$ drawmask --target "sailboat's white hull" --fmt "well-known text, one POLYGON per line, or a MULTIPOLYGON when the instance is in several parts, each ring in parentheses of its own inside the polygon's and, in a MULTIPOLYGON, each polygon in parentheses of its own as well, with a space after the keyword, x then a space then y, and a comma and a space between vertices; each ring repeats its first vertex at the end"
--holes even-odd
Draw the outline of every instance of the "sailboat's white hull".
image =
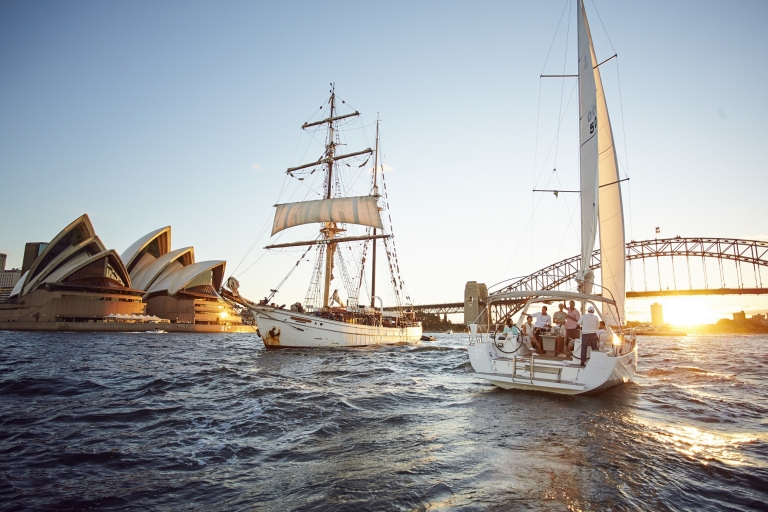
POLYGON ((496 349, 492 339, 471 344, 468 350, 471 363, 477 376, 486 379, 495 385, 505 389, 518 389, 542 391, 561 394, 578 394, 601 391, 630 381, 636 372, 637 366, 637 347, 627 348, 627 353, 619 356, 612 356, 604 352, 593 351, 585 367, 580 367, 578 359, 560 360, 515 355, 507 356, 496 349))
POLYGON ((422 334, 422 326, 408 327, 388 327, 363 325, 331 320, 304 313, 300 313, 279 309, 264 307, 250 310, 256 321, 261 336, 266 348, 312 348, 355 347, 409 343, 418 341, 422 334))

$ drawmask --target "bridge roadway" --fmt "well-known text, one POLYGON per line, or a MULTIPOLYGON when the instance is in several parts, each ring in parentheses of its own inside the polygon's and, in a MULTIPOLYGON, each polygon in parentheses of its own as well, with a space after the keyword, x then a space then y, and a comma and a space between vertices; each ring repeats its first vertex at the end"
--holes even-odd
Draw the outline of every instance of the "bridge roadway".
MULTIPOLYGON (((723 260, 733 262, 737 265, 737 276, 741 286, 735 288, 723 286, 719 288, 627 291, 627 298, 674 296, 717 295, 747 295, 768 294, 768 287, 763 286, 760 267, 768 267, 768 242, 762 241, 720 238, 688 238, 676 237, 674 238, 627 242, 627 260, 667 257, 685 257, 688 265, 691 257, 710 258, 717 259, 720 266, 720 279, 723 280, 722 267, 723 260), (758 287, 743 287, 743 271, 741 264, 751 266, 755 275, 755 283, 758 287)), ((573 256, 521 278, 493 293, 543 289, 552 290, 574 279, 580 263, 580 256, 573 256)), ((435 314, 455 314, 464 312, 464 302, 417 305, 412 306, 413 310, 435 314)), ((493 303, 501 309, 499 318, 507 317, 516 312, 522 307, 522 301, 515 300, 493 303)), ((600 250, 595 250, 591 257, 590 268, 594 270, 600 267, 600 250)), ((705 266, 705 287, 707 278, 705 266)))

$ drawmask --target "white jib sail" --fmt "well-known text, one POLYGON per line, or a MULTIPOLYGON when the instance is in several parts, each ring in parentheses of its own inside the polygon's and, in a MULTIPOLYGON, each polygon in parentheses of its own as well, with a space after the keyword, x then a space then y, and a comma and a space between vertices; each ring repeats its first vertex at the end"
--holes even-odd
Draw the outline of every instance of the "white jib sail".
POLYGON ((586 16, 582 1, 579 0, 577 5, 578 31, 578 75, 579 85, 580 179, 581 201, 581 264, 577 279, 583 281, 582 292, 591 293, 591 284, 594 280, 594 275, 589 266, 597 234, 598 156, 598 135, 595 76, 593 70, 595 63, 592 56, 591 45, 586 16))
MULTIPOLYGON (((601 282, 603 289, 603 294, 615 300, 616 307, 603 303, 603 316, 606 320, 613 319, 613 323, 626 322, 625 313, 625 269, 626 249, 622 199, 619 179, 618 166, 611 125, 599 68, 594 68, 594 75, 596 90, 598 129, 598 151, 599 155, 598 168, 598 205, 601 260, 601 282)), ((588 24, 586 24, 592 60, 597 61, 588 24)))
POLYGON ((291 227, 304 224, 324 222, 335 222, 370 226, 379 229, 383 229, 376 197, 372 196, 359 196, 355 197, 338 198, 282 204, 277 205, 273 224, 272 235, 291 227))

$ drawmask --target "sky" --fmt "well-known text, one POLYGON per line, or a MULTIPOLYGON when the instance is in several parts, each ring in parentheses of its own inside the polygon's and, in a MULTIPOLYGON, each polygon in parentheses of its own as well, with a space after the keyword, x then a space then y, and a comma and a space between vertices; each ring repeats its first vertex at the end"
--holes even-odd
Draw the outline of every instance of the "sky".
MULTIPOLYGON (((9 254, 8 266, 20 266, 25 241, 48 241, 72 220, 87 212, 104 244, 121 252, 137 238, 161 226, 172 225, 174 248, 194 245, 197 260, 223 259, 239 279, 244 295, 261 299, 296 264, 297 254, 263 254, 270 234, 260 237, 285 184, 285 169, 320 155, 301 127, 328 98, 329 83, 335 82, 338 95, 360 112, 363 141, 372 141, 374 120, 379 116, 393 226, 402 276, 415 304, 461 301, 466 280, 494 283, 526 274, 579 252, 575 195, 533 194, 532 188, 578 188, 577 110, 573 79, 540 79, 538 75, 575 73, 575 1, 528 2, 194 2, 1 1, 0 8, 0 251, 9 254)), ((586 6, 599 61, 619 55, 601 67, 622 175, 631 177, 623 186, 627 239, 650 239, 659 225, 662 236, 725 237, 767 240, 768 100, 764 93, 768 77, 768 3, 760 1, 587 2, 586 6)), ((716 300, 688 299, 716 319, 732 310, 765 311, 768 298, 733 296, 716 300)), ((304 299, 311 264, 304 264, 283 286, 276 301, 290 303, 304 299)), ((649 318, 646 303, 628 304, 629 319, 649 318)))

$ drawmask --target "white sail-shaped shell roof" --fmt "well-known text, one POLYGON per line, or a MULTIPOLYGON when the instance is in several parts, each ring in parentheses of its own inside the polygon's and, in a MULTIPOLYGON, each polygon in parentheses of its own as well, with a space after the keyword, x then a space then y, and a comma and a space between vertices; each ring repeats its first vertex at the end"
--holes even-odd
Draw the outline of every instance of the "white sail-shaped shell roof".
POLYGON ((167 253, 141 268, 137 271, 135 270, 132 276, 132 280, 133 286, 137 289, 146 291, 161 275, 169 266, 175 262, 179 262, 183 267, 194 263, 194 247, 185 247, 167 253))
POLYGON ((14 287, 9 297, 10 298, 12 298, 20 295, 21 292, 25 281, 28 274, 27 270, 21 277, 14 287))
POLYGON ((172 297, 196 278, 200 275, 207 271, 214 270, 214 281, 211 285, 217 290, 220 288, 226 262, 222 260, 210 260, 196 263, 170 271, 166 271, 161 277, 157 279, 147 291, 147 294, 151 294, 165 292, 172 297), (215 271, 220 269, 219 273, 215 271))
POLYGON ((87 260, 93 255, 106 250, 106 248, 98 237, 94 236, 89 238, 77 245, 71 246, 61 252, 32 279, 29 279, 27 284, 23 288, 23 293, 26 294, 32 291, 39 285, 45 282, 51 282, 56 280, 49 277, 53 274, 59 275, 57 270, 63 267, 68 267, 74 262, 79 262, 87 260))
MULTIPOLYGON (((51 241, 34 262, 28 272, 25 282, 30 282, 61 254, 66 251, 72 246, 76 246, 87 239, 96 237, 95 231, 87 214, 84 214, 66 227, 57 235, 51 241)), ((26 285, 22 285, 24 290, 26 290, 26 285)))
POLYGON ((140 238, 136 241, 123 252, 121 256, 126 268, 132 274, 143 266, 150 264, 153 260, 166 254, 171 251, 171 227, 167 226, 153 231, 140 238), (149 254, 149 250, 152 246, 153 242, 157 242, 156 250, 156 254, 149 254))
POLYGON ((130 278, 117 252, 113 250, 106 250, 91 256, 74 258, 49 275, 44 281, 44 283, 60 283, 65 281, 78 271, 95 262, 104 258, 108 258, 111 268, 116 274, 117 282, 121 281, 124 286, 131 288, 131 283, 130 278))

